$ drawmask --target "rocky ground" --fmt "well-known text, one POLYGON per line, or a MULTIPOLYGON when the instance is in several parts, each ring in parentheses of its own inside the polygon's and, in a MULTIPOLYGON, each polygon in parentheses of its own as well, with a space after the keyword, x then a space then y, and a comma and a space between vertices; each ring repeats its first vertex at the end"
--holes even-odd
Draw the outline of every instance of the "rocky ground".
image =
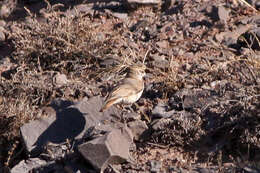
POLYGON ((63 2, 58 0, 41 2, 33 0, 7 1, 0 1, 0 147, 0 172, 94 172, 98 171, 111 172, 244 172, 256 173, 260 171, 260 44, 259 40, 260 34, 260 17, 259 13, 260 1, 228 0, 150 0, 90 1, 84 0, 63 2), (108 92, 124 76, 127 65, 144 62, 147 67, 144 92, 141 99, 129 109, 124 110, 114 107, 102 115, 98 110, 108 92))

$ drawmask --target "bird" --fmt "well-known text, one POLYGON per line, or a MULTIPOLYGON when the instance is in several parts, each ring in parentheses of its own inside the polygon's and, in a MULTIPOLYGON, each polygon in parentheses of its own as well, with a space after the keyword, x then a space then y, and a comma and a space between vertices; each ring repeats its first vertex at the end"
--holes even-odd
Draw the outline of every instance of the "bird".
POLYGON ((116 104, 132 104, 136 102, 141 96, 143 92, 144 88, 144 83, 143 78, 145 75, 145 70, 146 68, 144 64, 137 64, 130 66, 128 72, 126 76, 121 82, 118 86, 116 86, 108 96, 105 101, 104 104, 99 112, 103 112, 113 105, 116 104))

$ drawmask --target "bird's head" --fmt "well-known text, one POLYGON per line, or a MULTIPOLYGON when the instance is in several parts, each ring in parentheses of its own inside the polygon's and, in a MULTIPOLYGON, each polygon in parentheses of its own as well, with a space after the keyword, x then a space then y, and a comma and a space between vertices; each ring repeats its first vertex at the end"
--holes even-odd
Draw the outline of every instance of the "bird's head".
POLYGON ((145 75, 146 74, 145 71, 146 68, 144 64, 139 64, 141 65, 137 64, 139 65, 133 65, 129 67, 129 70, 127 76, 130 77, 141 79, 143 79, 143 78, 145 75))

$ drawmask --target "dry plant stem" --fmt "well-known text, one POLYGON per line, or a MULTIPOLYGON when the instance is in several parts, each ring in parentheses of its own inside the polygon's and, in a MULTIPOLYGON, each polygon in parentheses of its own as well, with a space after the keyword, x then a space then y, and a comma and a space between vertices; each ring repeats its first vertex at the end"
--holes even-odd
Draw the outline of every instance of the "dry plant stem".
MULTIPOLYGON (((8 151, 8 157, 5 163, 3 164, 6 164, 4 165, 8 167, 10 163, 12 160, 13 159, 14 159, 13 153, 14 155, 14 150, 16 149, 19 142, 17 140, 12 146, 11 150, 8 151)), ((18 152, 19 153, 22 151, 18 152)), ((16 155, 17 157, 17 154, 16 155)))
POLYGON ((250 8, 254 10, 256 12, 257 12, 259 11, 254 8, 254 7, 244 0, 238 0, 240 1, 246 5, 250 8))
POLYGON ((148 47, 148 49, 145 54, 144 56, 143 63, 144 64, 147 56, 150 50, 150 47, 148 47))

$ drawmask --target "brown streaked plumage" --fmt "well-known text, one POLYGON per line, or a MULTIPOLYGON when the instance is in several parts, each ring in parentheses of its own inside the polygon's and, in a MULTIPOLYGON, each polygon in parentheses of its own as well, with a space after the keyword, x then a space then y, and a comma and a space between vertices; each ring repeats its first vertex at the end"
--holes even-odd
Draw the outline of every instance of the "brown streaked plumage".
POLYGON ((109 95, 105 101, 104 105, 103 106, 100 111, 101 112, 102 112, 110 107, 115 104, 121 103, 126 104, 131 104, 137 101, 141 96, 144 89, 144 83, 143 78, 145 74, 145 66, 143 65, 133 65, 129 68, 129 72, 128 72, 126 77, 122 82, 122 83, 115 88, 109 95))

